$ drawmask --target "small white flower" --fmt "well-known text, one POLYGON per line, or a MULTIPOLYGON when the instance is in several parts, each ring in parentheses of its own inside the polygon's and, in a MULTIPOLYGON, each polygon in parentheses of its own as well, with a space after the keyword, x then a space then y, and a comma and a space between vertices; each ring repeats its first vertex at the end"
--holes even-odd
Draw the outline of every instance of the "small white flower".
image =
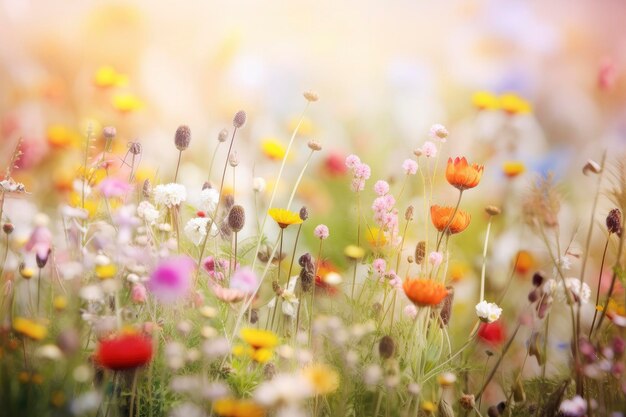
POLYGON ((179 206, 182 202, 186 201, 187 194, 184 186, 180 184, 174 183, 170 183, 168 184, 160 184, 155 187, 154 192, 154 198, 156 203, 170 208, 174 206, 179 206))
POLYGON ((200 192, 199 199, 199 208, 204 211, 209 215, 212 215, 218 203, 219 199, 219 193, 216 189, 212 188, 205 188, 200 192))
POLYGON ((503 310, 494 303, 488 303, 487 301, 483 300, 475 306, 476 313, 480 320, 488 323, 492 323, 498 320, 503 310))
POLYGON ((102 299, 104 295, 102 289, 97 285, 88 285, 81 288, 79 292, 80 297, 87 301, 98 301, 102 299))
POLYGON ((314 392, 309 380, 299 373, 297 374, 278 374, 272 380, 263 382, 257 388, 253 395, 254 399, 260 404, 269 407, 277 405, 296 404, 303 400, 312 396, 314 392))
MULTIPOLYGON (((207 226, 210 218, 204 217, 196 217, 198 218, 193 218, 188 221, 184 228, 184 231, 189 240, 195 245, 201 244, 204 240, 206 236, 207 232, 207 226)), ((211 225, 211 232, 212 234, 217 232, 217 228, 213 222, 211 225)))
POLYGON ((565 279, 565 286, 564 288, 563 280, 556 281, 555 279, 551 279, 546 282, 543 289, 544 293, 549 296, 554 296, 561 303, 567 302, 567 295, 564 289, 565 288, 570 291, 570 295, 576 299, 575 301, 579 300, 583 304, 588 303, 591 296, 591 288, 585 283, 583 283, 577 278, 570 277, 565 279))
POLYGON ((585 415, 587 410, 587 402, 581 397, 577 395, 573 398, 564 400, 560 405, 559 410, 564 416, 571 417, 581 417, 585 415))
POLYGON ((253 180, 253 190, 256 192, 261 193, 265 190, 266 186, 266 181, 261 177, 255 177, 253 180))
POLYGON ((149 202, 144 200, 138 206, 136 211, 138 216, 143 219, 149 224, 154 224, 158 219, 160 214, 158 210, 149 202))
MULTIPOLYGON (((285 288, 280 296, 283 299, 281 304, 283 314, 291 317, 295 317, 297 312, 297 307, 299 303, 298 299, 295 295, 295 289, 297 282, 298 276, 293 276, 290 280, 286 288, 285 288)), ((268 304, 268 308, 274 308, 277 301, 277 297, 273 297, 268 304)))

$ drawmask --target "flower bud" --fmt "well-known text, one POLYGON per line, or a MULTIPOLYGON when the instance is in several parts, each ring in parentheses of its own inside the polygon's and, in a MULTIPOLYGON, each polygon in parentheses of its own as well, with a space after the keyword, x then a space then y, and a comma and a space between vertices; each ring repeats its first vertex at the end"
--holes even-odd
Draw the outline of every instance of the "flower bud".
POLYGON ((242 230, 245 224, 245 212, 244 208, 240 205, 234 205, 231 209, 228 216, 228 224, 230 228, 233 232, 237 233, 242 230))
POLYGON ((621 229, 622 231, 621 222, 621 211, 617 208, 613 208, 609 213, 606 219, 606 224, 609 234, 614 233, 621 237, 621 229))
POLYGON ((185 125, 180 125, 176 131, 175 138, 174 142, 177 149, 180 151, 186 150, 189 146, 191 138, 191 132, 189 127, 185 125))
POLYGON ((419 265, 422 263, 425 257, 425 251, 426 247, 425 245, 425 241, 420 241, 416 246, 415 250, 415 254, 414 259, 415 257, 415 263, 419 265))
POLYGON ((2 228, 5 234, 9 235, 10 234, 14 231, 14 225, 11 223, 5 223, 2 228))
POLYGON ((243 127, 246 122, 246 112, 242 110, 239 110, 235 115, 233 119, 233 126, 237 129, 243 127))
POLYGON ((501 213, 501 209, 499 207, 491 205, 490 205, 486 207, 485 210, 489 215, 494 216, 498 215, 501 213))
POLYGON ((117 133, 116 130, 116 128, 112 126, 108 126, 103 128, 103 135, 106 140, 110 140, 114 139, 117 133))
POLYGON ((535 287, 537 287, 541 286, 545 279, 541 273, 542 272, 536 272, 533 276, 532 278, 532 282, 535 287))
POLYGON ((227 140, 228 136, 228 130, 224 128, 224 129, 221 130, 218 135, 218 141, 220 142, 224 142, 227 140))
POLYGON ((379 352, 380 356, 384 359, 388 359, 392 357, 395 351, 395 343, 391 336, 384 335, 379 342, 379 352))
POLYGON ((308 218, 309 217, 308 210, 305 205, 300 209, 299 214, 299 216, 302 221, 306 221, 308 218))
POLYGON ((405 213, 405 220, 407 221, 411 221, 413 218, 414 210, 414 206, 410 205, 409 205, 406 210, 405 213))
POLYGON ((309 141, 308 144, 307 144, 310 150, 311 149, 313 151, 321 151, 322 149, 322 147, 320 143, 316 141, 313 140, 309 141))
POLYGON ((40 269, 44 268, 47 263, 51 251, 49 248, 48 251, 42 254, 38 253, 36 255, 36 261, 37 265, 40 269))
POLYGON ((239 161, 238 156, 236 151, 232 151, 229 156, 229 165, 234 168, 235 167, 239 164, 239 161))

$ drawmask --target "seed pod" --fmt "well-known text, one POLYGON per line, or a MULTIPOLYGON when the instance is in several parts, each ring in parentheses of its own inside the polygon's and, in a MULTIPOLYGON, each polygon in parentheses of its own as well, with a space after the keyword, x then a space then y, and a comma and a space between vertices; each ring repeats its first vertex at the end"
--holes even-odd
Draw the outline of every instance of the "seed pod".
POLYGON ((232 151, 229 156, 228 161, 229 159, 229 165, 234 168, 235 167, 239 164, 239 159, 236 151, 232 151))
POLYGON ((152 188, 151 183, 149 179, 146 179, 143 184, 142 189, 142 194, 145 199, 149 199, 152 193, 152 188))
POLYGON ((312 91, 305 91, 303 94, 304 98, 308 101, 311 102, 315 102, 319 100, 319 98, 318 94, 312 91))
POLYGON ((108 126, 103 128, 103 135, 105 139, 110 140, 114 139, 116 135, 116 128, 112 126, 108 126))
POLYGON ((245 224, 245 212, 244 208, 240 205, 234 205, 231 209, 228 216, 228 224, 230 228, 233 232, 237 233, 242 230, 245 224))
POLYGON ((264 378, 267 380, 272 380, 273 378, 276 374, 276 367, 273 362, 269 362, 264 366, 263 370, 264 378))
POLYGON ((274 280, 272 283, 272 288, 276 296, 281 296, 283 292, 283 290, 278 283, 278 281, 274 280))
POLYGON ((258 321, 258 310, 256 309, 252 309, 248 312, 250 313, 245 315, 248 316, 249 316, 249 322, 252 324, 256 324, 258 321))
POLYGON ((528 348, 529 356, 534 356, 536 359, 539 365, 543 365, 545 358, 544 358, 542 350, 540 346, 540 338, 538 333, 534 332, 530 338, 528 348))
POLYGON ((322 147, 320 143, 316 141, 312 140, 308 142, 307 146, 313 151, 321 151, 322 149, 322 147))
POLYGON ((621 222, 621 211, 617 208, 613 208, 609 213, 606 219, 606 224, 609 234, 614 233, 621 237, 621 229, 622 231, 621 222))
POLYGON ((140 143, 138 142, 130 142, 128 148, 130 153, 136 156, 140 154, 142 151, 142 147, 140 143))
POLYGON ((544 278, 541 272, 537 272, 533 275, 532 280, 532 282, 535 287, 537 287, 541 286, 545 279, 544 278))
POLYGON ((446 400, 441 399, 439 402, 438 407, 438 416, 441 417, 454 417, 455 415, 452 406, 445 401, 446 400))
POLYGON ((388 359, 392 357, 395 351, 395 343, 391 336, 384 335, 379 342, 379 354, 382 359, 388 359))
POLYGON ((487 413, 488 417, 500 417, 500 414, 498 410, 497 406, 493 405, 488 408, 487 413))
POLYGON ((494 216, 498 215, 501 213, 501 209, 495 206, 491 205, 490 205, 486 207, 485 210, 489 215, 494 216))
POLYGON ((535 303, 539 298, 539 292, 537 288, 534 288, 528 295, 528 299, 530 303, 535 303))
POLYGON ((475 406, 475 396, 472 394, 463 394, 459 400, 459 402, 461 406, 464 410, 472 410, 475 406))
POLYGON ((305 205, 300 209, 299 214, 299 216, 302 221, 306 221, 308 219, 309 215, 308 210, 305 205))
POLYGON ((526 395, 522 384, 520 379, 518 378, 517 378, 513 387, 513 397, 516 403, 526 402, 526 395))
POLYGON ((422 263, 425 257, 425 252, 426 248, 425 245, 425 241, 421 241, 416 245, 415 252, 415 263, 419 265, 422 263))
POLYGON ((211 182, 205 181, 202 187, 202 190, 208 189, 212 188, 211 184, 209 183, 211 182))
POLYGON ((413 218, 414 210, 414 206, 410 205, 409 205, 406 210, 405 213, 405 220, 407 221, 411 221, 413 218))
POLYGON ((176 131, 174 140, 176 148, 180 151, 186 150, 189 146, 191 138, 191 132, 189 127, 185 125, 180 125, 176 131))
POLYGON ((239 128, 243 127, 247 119, 246 112, 242 110, 239 110, 235 115, 233 119, 233 126, 238 129, 239 128))
POLYGON ((443 325, 447 326, 450 320, 451 314, 451 310, 453 302, 454 296, 454 287, 448 286, 446 288, 448 292, 442 303, 442 307, 440 311, 440 315, 443 325))
POLYGON ((12 233, 14 230, 14 225, 11 223, 4 223, 2 229, 3 227, 3 232, 8 235, 12 233))
POLYGON ((312 288, 314 284, 314 273, 310 271, 306 268, 302 268, 299 274, 301 288, 304 293, 308 293, 312 288))

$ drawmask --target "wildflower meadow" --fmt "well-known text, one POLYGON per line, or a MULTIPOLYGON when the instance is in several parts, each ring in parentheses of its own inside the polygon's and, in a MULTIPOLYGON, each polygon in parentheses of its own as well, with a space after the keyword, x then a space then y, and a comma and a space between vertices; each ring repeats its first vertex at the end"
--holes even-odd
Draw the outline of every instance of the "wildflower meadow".
MULTIPOLYGON (((564 16, 534 4, 467 2, 463 6, 391 4, 360 3, 349 6, 303 2, 308 14, 328 13, 327 38, 292 28, 294 41, 322 60, 319 66, 267 25, 306 20, 295 7, 243 10, 224 4, 224 20, 212 20, 209 3, 178 10, 141 2, 86 3, 83 10, 68 5, 66 22, 50 3, 0 1, 9 46, 0 50, 0 416, 171 417, 473 416, 622 417, 626 414, 626 274, 623 215, 626 211, 624 39, 607 48, 600 21, 609 33, 616 19, 589 6, 571 9, 584 22, 572 29, 564 16), (357 24, 375 19, 381 41, 367 46, 367 30, 343 27, 352 6, 357 24), (423 50, 404 42, 396 60, 386 53, 402 27, 420 39, 423 50), (263 53, 247 45, 279 46, 296 59, 265 64, 263 53), (345 46, 344 39, 355 47, 328 67, 321 57, 345 46), (447 17, 449 34, 429 20, 430 6, 447 17), (429 44, 455 55, 455 65, 441 65, 429 44), (252 26, 228 32, 232 22, 247 22, 252 26), (383 82, 374 68, 384 63, 387 79, 383 82), (358 64, 364 68, 347 76, 343 68, 358 64), (482 53, 462 55, 469 45, 482 53), (429 65, 406 59, 413 53, 429 65), (550 55, 556 63, 541 68, 550 55), (596 59, 600 44, 606 57, 596 59), (411 26, 413 17, 425 27, 411 26)), ((614 14, 626 16, 624 7, 612 5, 614 14)))

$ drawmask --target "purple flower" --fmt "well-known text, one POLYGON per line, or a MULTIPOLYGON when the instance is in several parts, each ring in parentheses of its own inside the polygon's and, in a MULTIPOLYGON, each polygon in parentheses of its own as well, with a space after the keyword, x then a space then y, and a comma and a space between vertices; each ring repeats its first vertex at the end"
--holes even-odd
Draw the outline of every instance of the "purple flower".
POLYGON ((101 181, 98 185, 99 190, 105 198, 121 197, 127 194, 132 188, 132 186, 123 180, 112 177, 108 177, 101 181))
POLYGON ((442 262, 443 258, 443 254, 440 252, 434 252, 434 251, 429 254, 429 262, 435 267, 439 266, 442 262))
POLYGON ((165 303, 171 303, 187 296, 191 286, 191 275, 194 269, 195 264, 191 258, 184 256, 180 256, 167 259, 160 263, 152 274, 148 283, 148 289, 154 294, 156 298, 165 303))
POLYGON ((314 236, 318 238, 323 240, 329 237, 329 230, 327 226, 323 224, 319 224, 321 225, 316 226, 314 230, 314 236))
POLYGON ((236 270, 233 274, 230 281, 230 288, 237 289, 249 294, 255 292, 257 288, 258 284, 258 280, 256 275, 252 269, 248 267, 244 267, 236 270))

